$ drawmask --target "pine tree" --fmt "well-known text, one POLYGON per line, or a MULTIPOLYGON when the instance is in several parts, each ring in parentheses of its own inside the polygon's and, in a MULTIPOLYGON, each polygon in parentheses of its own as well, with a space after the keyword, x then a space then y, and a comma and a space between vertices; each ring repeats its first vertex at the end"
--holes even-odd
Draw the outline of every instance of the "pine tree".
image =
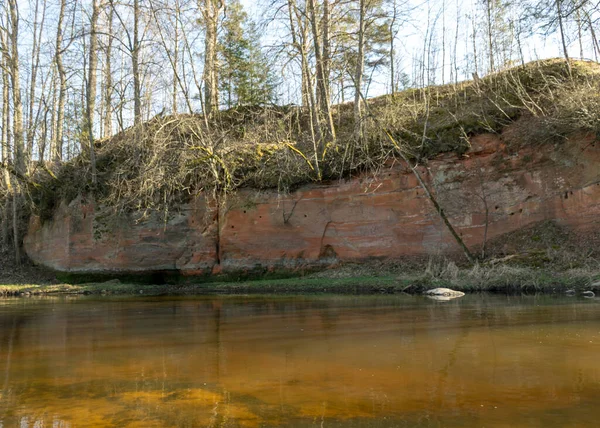
POLYGON ((511 29, 507 19, 508 9, 513 6, 509 0, 481 0, 480 4, 483 9, 485 18, 485 28, 487 51, 489 64, 488 67, 488 72, 492 73, 500 69, 505 65, 511 63, 511 48, 512 38, 511 29))
POLYGON ((271 70, 270 63, 261 49, 260 38, 255 25, 249 18, 238 0, 231 0, 228 5, 226 18, 223 25, 224 30, 219 42, 219 50, 221 62, 219 82, 223 100, 229 108, 238 105, 263 105, 274 101, 275 95, 276 79, 271 70))
POLYGON ((249 44, 248 57, 248 71, 244 84, 241 88, 240 96, 243 104, 258 105, 262 105, 274 102, 276 97, 275 89, 277 85, 277 81, 276 77, 272 71, 273 68, 271 63, 261 48, 260 37, 258 30, 254 22, 250 21, 248 24, 247 35, 249 44))

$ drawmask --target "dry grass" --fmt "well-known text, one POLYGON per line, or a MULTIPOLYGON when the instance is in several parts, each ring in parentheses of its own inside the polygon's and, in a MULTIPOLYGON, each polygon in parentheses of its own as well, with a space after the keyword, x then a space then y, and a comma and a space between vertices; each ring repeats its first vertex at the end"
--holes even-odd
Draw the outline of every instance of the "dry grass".
POLYGON ((464 291, 480 291, 505 293, 528 292, 563 292, 569 289, 583 291, 591 287, 595 289, 600 282, 600 268, 588 267, 563 270, 559 270, 512 264, 483 264, 477 263, 471 267, 460 269, 452 261, 440 260, 430 263, 424 273, 414 281, 422 288, 446 287, 464 291))
POLYGON ((488 247, 489 255, 487 260, 476 263, 472 266, 458 266, 454 260, 443 257, 431 257, 419 278, 419 284, 433 284, 467 290, 494 291, 502 292, 566 290, 570 288, 582 290, 591 285, 600 283, 600 234, 588 234, 581 236, 568 232, 555 223, 548 221, 504 235, 491 242, 488 247))
POLYGON ((209 121, 201 115, 183 115, 160 117, 125 131, 106 141, 99 141, 97 149, 98 186, 92 188, 89 160, 83 155, 54 168, 55 179, 41 169, 35 179, 43 185, 29 190, 32 209, 47 219, 61 200, 69 201, 79 195, 92 194, 101 203, 118 211, 168 210, 199 192, 226 194, 240 187, 275 188, 283 192, 303 183, 344 177, 359 171, 376 171, 395 155, 395 149, 384 136, 384 127, 399 140, 405 153, 411 158, 422 162, 442 152, 465 153, 469 148, 469 136, 487 132, 500 133, 510 123, 522 130, 506 136, 506 144, 558 143, 574 132, 587 131, 600 132, 600 65, 593 63, 574 61, 570 74, 563 60, 546 60, 532 63, 470 82, 413 90, 369 100, 370 110, 379 120, 365 119, 365 140, 355 141, 353 135, 354 123, 351 104, 335 106, 334 112, 338 138, 336 142, 321 142, 319 152, 314 153, 309 115, 300 107, 238 108, 220 113, 209 121))

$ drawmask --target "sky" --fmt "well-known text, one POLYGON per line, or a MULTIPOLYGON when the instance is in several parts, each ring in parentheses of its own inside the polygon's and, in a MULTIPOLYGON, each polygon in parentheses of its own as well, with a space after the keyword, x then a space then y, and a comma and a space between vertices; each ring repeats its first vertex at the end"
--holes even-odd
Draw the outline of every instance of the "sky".
MULTIPOLYGON (((463 76, 471 76, 473 66, 472 59, 467 59, 468 55, 472 54, 471 23, 466 22, 466 15, 472 14, 477 0, 408 0, 408 7, 412 11, 408 20, 400 29, 396 40, 397 56, 402 60, 395 66, 410 75, 414 66, 414 56, 420 56, 423 50, 424 38, 427 32, 428 14, 431 21, 437 17, 437 38, 439 43, 442 39, 441 28, 445 24, 447 28, 444 39, 452 41, 455 35, 457 9, 462 21, 459 30, 460 41, 457 47, 457 56, 459 60, 459 67, 463 69, 463 76), (446 20, 439 16, 443 7, 445 11, 446 20)), ((524 44, 523 49, 526 61, 531 60, 558 57, 562 56, 559 39, 555 33, 547 36, 533 33, 524 44)), ((370 86, 368 95, 372 97, 389 92, 389 66, 374 75, 373 82, 370 86)), ((264 17, 265 4, 270 0, 240 0, 254 21, 261 22, 264 17)), ((265 31, 262 42, 266 45, 274 44, 279 41, 279 35, 272 31, 265 31)), ((579 51, 578 43, 572 39, 569 44, 569 49, 571 57, 578 57, 579 51)), ((585 57, 592 57, 592 43, 590 38, 584 41, 585 57)), ((450 75, 450 52, 446 59, 446 68, 443 81, 448 82, 450 75)), ((479 28, 477 38, 480 45, 484 39, 483 29, 479 28)), ((441 71, 437 71, 434 83, 442 83, 441 71)), ((517 11, 509 8, 507 15, 514 14, 513 18, 518 19, 517 11)), ((482 25, 483 17, 478 17, 478 22, 482 25)), ((479 75, 485 74, 480 68, 479 75)), ((437 62, 442 62, 439 56, 437 62)))
MULTIPOLYGON (((411 78, 422 62, 424 38, 428 30, 427 20, 436 22, 435 37, 439 45, 442 39, 447 42, 446 56, 444 62, 446 66, 442 75, 440 54, 428 61, 432 69, 427 84, 449 83, 450 79, 451 46, 455 35, 457 11, 459 16, 457 55, 460 72, 459 80, 470 78, 474 69, 472 50, 472 22, 466 17, 474 12, 475 0, 405 0, 411 12, 406 21, 400 28, 396 39, 397 59, 396 69, 405 73, 411 78), (442 6, 446 13, 441 15, 442 6), (445 24, 446 32, 441 31, 445 24)), ((278 61, 273 66, 281 83, 278 102, 282 104, 299 103, 300 85, 297 71, 281 65, 290 59, 286 57, 277 57, 278 61)), ((526 60, 556 57, 561 56, 560 44, 555 33, 546 37, 535 33, 524 44, 524 54, 526 60)), ((372 97, 390 92, 389 66, 385 65, 379 68, 372 76, 372 80, 367 89, 366 96, 372 97)), ((253 20, 260 25, 273 9, 265 6, 270 0, 240 0, 253 20)), ((274 59, 273 46, 282 43, 282 31, 273 23, 264 28, 262 41, 266 51, 274 59)), ((153 94, 150 116, 159 112, 169 105, 169 91, 164 88, 153 94)), ((29 57, 31 48, 31 27, 22 27, 20 43, 23 57, 29 57)), ((346 88, 343 95, 335 82, 332 86, 333 96, 332 101, 336 103, 353 98, 352 88, 346 88)), ((485 45, 483 25, 483 16, 475 19, 478 25, 476 41, 478 46, 480 58, 485 45)), ((201 74, 203 43, 200 35, 197 41, 196 67, 201 74)), ((591 38, 585 33, 584 48, 584 57, 593 57, 591 38)), ((25 17, 30 15, 29 4, 35 0, 19 0, 21 15, 25 17)), ((579 56, 578 40, 569 40, 570 56, 575 57, 579 56)), ((52 51, 54 30, 50 30, 47 39, 48 50, 52 51)), ((478 67, 480 77, 486 73, 486 63, 480 59, 478 67)), ((155 79, 168 82, 169 78, 168 73, 161 73, 159 69, 159 74, 155 79)), ((515 8, 506 11, 506 17, 519 18, 515 8)), ((56 14, 56 1, 50 1, 53 6, 49 14, 56 14)), ((49 26, 55 25, 56 17, 50 15, 49 26)), ((27 65, 25 62, 23 74, 26 83, 27 65)), ((200 27, 193 24, 198 33, 200 27)))

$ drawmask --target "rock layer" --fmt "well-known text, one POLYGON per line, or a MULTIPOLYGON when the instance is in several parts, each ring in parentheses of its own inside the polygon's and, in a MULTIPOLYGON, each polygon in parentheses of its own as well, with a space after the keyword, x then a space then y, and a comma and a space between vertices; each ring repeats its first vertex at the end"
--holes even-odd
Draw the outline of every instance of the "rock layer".
MULTIPOLYGON (((329 183, 307 185, 289 194, 243 189, 223 201, 215 201, 200 193, 193 202, 168 213, 157 213, 144 217, 139 213, 115 216, 108 207, 96 206, 95 201, 79 198, 58 208, 52 220, 43 224, 33 216, 23 244, 33 262, 64 272, 97 273, 175 271, 189 276, 271 269, 295 270, 329 265, 334 263, 458 253, 459 249, 410 171, 399 162, 391 160, 385 169, 377 173, 329 183)), ((476 252, 483 242, 543 221, 553 220, 576 233, 598 232, 600 228, 600 144, 594 135, 579 135, 560 145, 530 145, 518 149, 506 147, 501 136, 488 134, 472 137, 470 151, 462 157, 449 154, 437 157, 418 170, 433 189, 440 203, 466 244, 476 252)))

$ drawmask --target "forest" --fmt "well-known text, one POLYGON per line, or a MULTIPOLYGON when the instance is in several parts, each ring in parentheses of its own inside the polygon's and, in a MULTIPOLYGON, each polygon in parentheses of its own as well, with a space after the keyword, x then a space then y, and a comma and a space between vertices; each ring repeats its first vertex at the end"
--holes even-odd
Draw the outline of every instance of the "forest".
POLYGON ((118 211, 162 211, 200 191, 224 194, 240 187, 290 189, 302 183, 342 178, 356 171, 375 171, 394 155, 416 167, 440 152, 466 153, 471 135, 497 131, 526 114, 535 126, 524 129, 519 142, 556 142, 575 130, 599 131, 599 47, 600 2, 585 0, 266 0, 260 2, 227 0, 0 0, 1 169, 0 200, 2 248, 12 248, 17 261, 28 217, 32 212, 48 219, 59 202, 86 193, 118 211))

